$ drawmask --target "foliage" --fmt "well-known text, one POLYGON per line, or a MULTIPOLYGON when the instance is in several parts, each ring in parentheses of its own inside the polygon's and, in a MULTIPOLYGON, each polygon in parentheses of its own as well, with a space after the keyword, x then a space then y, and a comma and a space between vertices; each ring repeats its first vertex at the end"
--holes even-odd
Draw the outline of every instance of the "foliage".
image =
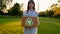
POLYGON ((3 7, 4 9, 4 6, 11 5, 12 1, 13 0, 0 0, 0 7, 1 11, 3 7))
POLYGON ((8 14, 14 16, 22 16, 22 11, 20 9, 20 5, 17 3, 15 3, 13 7, 9 10, 8 14))
POLYGON ((54 16, 58 16, 60 13, 60 5, 56 4, 52 4, 51 7, 51 9, 54 13, 53 17, 54 16))
POLYGON ((39 15, 40 16, 44 17, 45 16, 44 12, 40 12, 39 15))
POLYGON ((45 16, 52 17, 54 13, 54 12, 50 10, 45 12, 45 16))
POLYGON ((39 15, 39 16, 46 17, 47 16, 48 17, 52 17, 54 13, 53 11, 49 10, 48 10, 44 12, 40 12, 39 15))

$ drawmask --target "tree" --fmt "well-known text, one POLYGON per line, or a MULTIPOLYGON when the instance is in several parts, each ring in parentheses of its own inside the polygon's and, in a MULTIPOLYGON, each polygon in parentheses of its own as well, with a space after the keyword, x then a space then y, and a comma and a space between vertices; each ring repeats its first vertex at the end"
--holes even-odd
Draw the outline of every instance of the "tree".
POLYGON ((43 16, 45 16, 44 12, 39 12, 39 16, 45 17, 43 16))
POLYGON ((7 5, 5 6, 9 5, 10 6, 12 2, 12 0, 0 0, 0 7, 1 11, 3 6, 4 9, 3 5, 7 5))
POLYGON ((60 6, 57 4, 53 4, 52 6, 51 4, 51 9, 54 13, 53 17, 54 16, 56 16, 60 14, 60 6))
POLYGON ((54 14, 54 12, 50 10, 48 10, 45 12, 45 16, 52 17, 54 14))
POLYGON ((21 9, 19 4, 17 3, 16 2, 9 12, 9 15, 16 16, 20 15, 21 17, 22 15, 22 11, 19 9, 21 9))

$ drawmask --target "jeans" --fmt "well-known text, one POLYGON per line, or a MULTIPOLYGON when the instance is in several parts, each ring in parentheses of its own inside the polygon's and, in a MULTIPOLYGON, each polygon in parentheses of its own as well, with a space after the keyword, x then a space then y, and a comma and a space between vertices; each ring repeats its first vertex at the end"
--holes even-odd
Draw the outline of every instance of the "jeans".
POLYGON ((24 34, 37 34, 37 27, 33 28, 24 28, 24 34))

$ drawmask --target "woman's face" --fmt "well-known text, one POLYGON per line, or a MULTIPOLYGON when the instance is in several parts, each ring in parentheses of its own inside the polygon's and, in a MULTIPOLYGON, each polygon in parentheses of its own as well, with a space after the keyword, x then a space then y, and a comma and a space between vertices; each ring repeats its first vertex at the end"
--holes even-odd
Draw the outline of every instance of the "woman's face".
POLYGON ((29 4, 29 9, 33 9, 34 4, 31 2, 29 4))

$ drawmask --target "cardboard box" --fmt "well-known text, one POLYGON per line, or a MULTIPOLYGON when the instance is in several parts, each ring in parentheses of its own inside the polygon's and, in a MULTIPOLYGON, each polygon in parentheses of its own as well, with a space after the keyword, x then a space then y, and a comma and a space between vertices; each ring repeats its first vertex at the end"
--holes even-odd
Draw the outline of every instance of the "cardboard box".
MULTIPOLYGON (((26 16, 22 16, 22 26, 25 27, 31 28, 32 27, 37 27, 38 25, 38 18, 37 17, 33 17, 27 16, 29 17, 26 16), (29 22, 33 24, 31 26, 27 26, 26 23, 27 19, 31 19, 32 19, 32 22, 29 22)), ((31 20, 30 20, 30 21, 31 21, 31 20)))

